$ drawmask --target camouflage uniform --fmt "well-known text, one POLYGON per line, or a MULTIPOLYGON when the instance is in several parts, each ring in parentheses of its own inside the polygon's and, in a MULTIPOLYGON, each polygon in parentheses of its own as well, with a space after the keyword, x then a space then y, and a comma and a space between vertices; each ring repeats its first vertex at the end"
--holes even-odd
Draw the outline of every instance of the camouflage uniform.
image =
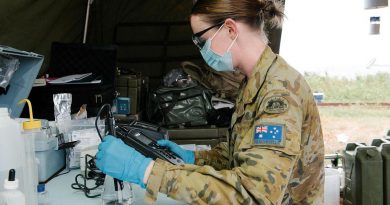
POLYGON ((250 78, 243 82, 236 104, 236 110, 233 116, 231 126, 231 132, 227 143, 221 143, 210 151, 200 151, 195 153, 196 159, 195 165, 188 165, 176 166, 164 161, 157 159, 148 181, 145 198, 146 202, 153 202, 159 192, 164 193, 172 198, 192 204, 323 204, 324 178, 324 149, 319 114, 309 87, 301 75, 287 64, 281 57, 273 53, 271 49, 267 47, 258 62, 250 78), (269 135, 272 127, 276 130, 281 131, 276 140, 271 140, 276 136, 269 135))

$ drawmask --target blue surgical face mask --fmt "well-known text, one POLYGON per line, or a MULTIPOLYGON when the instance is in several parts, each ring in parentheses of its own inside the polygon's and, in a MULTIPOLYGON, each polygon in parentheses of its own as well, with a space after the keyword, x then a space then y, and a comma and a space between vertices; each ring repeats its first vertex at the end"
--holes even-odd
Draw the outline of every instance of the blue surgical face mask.
POLYGON ((236 37, 228 48, 225 54, 222 55, 222 56, 214 52, 211 48, 211 43, 213 39, 223 26, 223 24, 218 30, 212 37, 208 39, 203 47, 200 51, 203 58, 210 67, 217 71, 234 71, 234 69, 232 59, 232 54, 230 50, 236 40, 238 36, 238 34, 236 37))

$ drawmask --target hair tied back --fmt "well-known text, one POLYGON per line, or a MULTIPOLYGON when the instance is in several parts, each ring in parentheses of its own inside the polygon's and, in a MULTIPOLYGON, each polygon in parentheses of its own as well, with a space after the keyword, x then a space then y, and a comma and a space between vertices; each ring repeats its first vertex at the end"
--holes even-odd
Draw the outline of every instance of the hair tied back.
POLYGON ((284 16, 285 16, 283 12, 283 5, 280 1, 276 0, 258 0, 259 2, 259 14, 260 20, 272 27, 272 28, 277 27, 281 27, 284 16))

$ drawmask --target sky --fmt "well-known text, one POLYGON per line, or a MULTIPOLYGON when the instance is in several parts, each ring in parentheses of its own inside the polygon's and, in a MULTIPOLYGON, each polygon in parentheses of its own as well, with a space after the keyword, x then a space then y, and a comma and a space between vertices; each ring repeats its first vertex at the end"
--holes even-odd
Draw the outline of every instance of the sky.
POLYGON ((307 72, 313 72, 321 74, 327 73, 328 75, 352 78, 358 75, 374 74, 378 72, 390 72, 390 7, 368 10, 364 9, 364 0, 291 0, 286 2, 285 12, 286 16, 283 27, 281 43, 280 54, 289 64, 302 73, 307 72), (370 16, 380 16, 380 35, 369 35, 370 16))

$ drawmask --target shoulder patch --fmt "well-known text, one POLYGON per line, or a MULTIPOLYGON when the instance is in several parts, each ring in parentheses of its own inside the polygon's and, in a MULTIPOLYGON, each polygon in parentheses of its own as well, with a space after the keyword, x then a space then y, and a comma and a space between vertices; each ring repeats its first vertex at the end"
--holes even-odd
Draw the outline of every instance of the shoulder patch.
POLYGON ((261 124, 256 126, 255 125, 254 131, 253 144, 256 145, 264 145, 277 146, 284 147, 285 145, 285 126, 280 124, 261 124))
POLYGON ((264 100, 265 106, 264 110, 266 113, 273 114, 277 114, 282 113, 288 110, 288 103, 287 99, 281 96, 273 96, 266 98, 265 101, 264 100))

